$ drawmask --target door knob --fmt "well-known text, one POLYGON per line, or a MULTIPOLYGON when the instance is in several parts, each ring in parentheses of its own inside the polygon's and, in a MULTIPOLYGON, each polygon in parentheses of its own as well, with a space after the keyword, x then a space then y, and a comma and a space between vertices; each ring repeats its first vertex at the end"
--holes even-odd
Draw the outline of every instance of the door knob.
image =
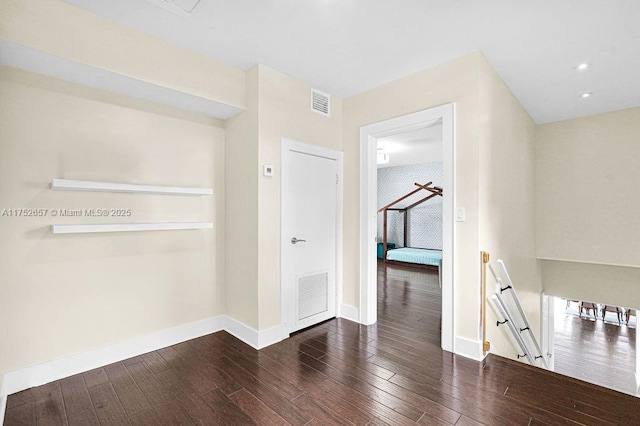
POLYGON ((306 240, 302 239, 297 239, 296 237, 292 237, 291 239, 291 243, 295 245, 296 244, 300 242, 306 242, 306 240))

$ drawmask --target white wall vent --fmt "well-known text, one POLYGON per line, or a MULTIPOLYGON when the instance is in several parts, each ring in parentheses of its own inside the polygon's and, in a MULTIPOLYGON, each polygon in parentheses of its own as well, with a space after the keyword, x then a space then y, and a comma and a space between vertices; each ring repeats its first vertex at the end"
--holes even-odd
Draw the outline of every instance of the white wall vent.
POLYGON ((328 272, 321 272, 297 278, 298 311, 297 316, 298 322, 312 316, 327 312, 328 308, 328 272))
POLYGON ((311 89, 311 110, 320 114, 330 117, 330 95, 319 91, 315 89, 311 89))

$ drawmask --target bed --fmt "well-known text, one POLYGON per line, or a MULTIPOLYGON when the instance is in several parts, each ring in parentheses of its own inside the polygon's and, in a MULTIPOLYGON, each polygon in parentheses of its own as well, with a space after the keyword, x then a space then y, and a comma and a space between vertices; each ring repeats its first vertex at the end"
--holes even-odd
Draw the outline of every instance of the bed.
POLYGON ((425 249, 404 247, 404 248, 393 249, 387 251, 387 260, 392 261, 416 264, 439 267, 442 260, 442 250, 437 250, 425 249))
POLYGON ((441 269, 442 259, 442 251, 440 250, 407 247, 408 239, 408 212, 413 208, 437 196, 442 197, 443 191, 441 187, 433 186, 431 181, 423 185, 418 183, 414 183, 418 188, 408 193, 387 205, 379 209, 377 213, 383 213, 383 224, 382 243, 378 243, 378 257, 389 263, 401 263, 408 264, 419 267, 434 268, 441 269), (393 249, 395 244, 388 242, 387 233, 388 215, 389 211, 402 213, 404 221, 404 248, 393 249), (429 195, 405 207, 393 207, 397 204, 422 190, 428 191, 429 195))

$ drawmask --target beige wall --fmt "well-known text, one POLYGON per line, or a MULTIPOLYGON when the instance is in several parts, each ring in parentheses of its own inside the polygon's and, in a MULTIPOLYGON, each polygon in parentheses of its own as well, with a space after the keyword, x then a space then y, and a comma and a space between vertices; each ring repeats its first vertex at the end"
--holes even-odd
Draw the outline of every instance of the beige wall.
POLYGON ((259 326, 260 330, 280 324, 280 267, 281 165, 281 148, 282 138, 292 139, 299 142, 317 145, 340 151, 342 150, 342 100, 332 96, 330 106, 331 116, 327 117, 311 111, 310 106, 311 86, 263 65, 259 65, 259 169, 265 164, 273 164, 275 175, 271 178, 259 177, 259 260, 258 265, 259 287, 259 326))
POLYGON ((457 190, 456 205, 466 207, 466 223, 455 223, 455 302, 457 313, 455 335, 466 339, 477 340, 479 311, 479 176, 479 64, 483 56, 476 52, 431 69, 420 72, 346 99, 343 104, 343 139, 345 172, 344 205, 344 303, 359 307, 359 298, 360 184, 359 179, 360 127, 380 121, 452 102, 456 102, 456 180, 457 190))
POLYGON ((188 50, 66 3, 62 0, 2 0, 0 11, 0 38, 24 46, 112 72, 225 104, 241 108, 245 108, 245 73, 226 64, 188 50))
POLYGON ((635 230, 640 229, 640 200, 637 187, 640 180, 640 107, 609 113, 537 126, 537 253, 540 258, 571 262, 543 262, 545 292, 555 295, 584 300, 615 303, 640 308, 640 285, 637 279, 624 278, 637 276, 634 268, 640 268, 640 241, 635 230), (623 266, 618 268, 609 265, 623 266))
POLYGON ((340 99, 331 97, 331 117, 326 117, 310 111, 310 86, 263 65, 257 65, 247 72, 247 110, 226 123, 227 147, 227 195, 226 262, 228 315, 258 330, 280 325, 280 186, 281 140, 285 138, 341 150, 341 126, 342 112, 340 99), (262 177, 262 167, 266 163, 274 166, 274 176, 270 178, 262 177))
POLYGON ((575 300, 581 300, 639 309, 640 305, 640 268, 634 267, 625 267, 575 262, 554 261, 544 260, 542 264, 542 276, 546 293, 555 296, 564 297, 575 300))
POLYGON ((226 254, 225 270, 227 291, 226 298, 227 314, 253 328, 258 329, 258 236, 259 232, 258 223, 258 125, 258 66, 247 72, 247 109, 233 118, 226 120, 225 127, 226 142, 225 159, 225 171, 226 193, 225 208, 226 214, 225 243, 224 249, 226 254))
POLYGON ((637 195, 640 177, 640 107, 610 113, 538 126, 537 138, 538 150, 537 156, 538 220, 537 254, 542 258, 640 267, 640 240, 634 231, 640 228, 640 199, 637 195))
MULTIPOLYGON (((490 253, 491 259, 490 264, 498 274, 496 259, 504 260, 535 334, 540 336, 540 294, 542 290, 541 276, 535 250, 535 123, 487 61, 483 59, 480 63, 480 102, 481 106, 480 155, 480 207, 479 236, 481 249, 490 253)), ((497 318, 489 300, 487 335, 492 347, 492 352, 508 357, 516 358, 515 342, 507 327, 495 327, 497 318)), ((489 269, 487 280, 488 296, 495 292, 496 284, 494 273, 489 269)))
POLYGON ((125 220, 117 218, 60 217, 54 218, 0 217, 0 340, 0 374, 61 357, 105 346, 134 337, 224 313, 224 250, 221 231, 224 227, 224 132, 217 121, 199 118, 190 120, 184 114, 121 97, 113 104, 114 95, 9 68, 1 67, 0 75, 0 208, 82 209, 87 208, 131 208, 133 213, 125 222, 212 221, 215 227, 211 230, 62 235, 52 235, 48 225, 79 223, 117 223, 125 220), (60 191, 49 190, 51 178, 60 178, 170 185, 212 187, 215 195, 200 197, 60 191))

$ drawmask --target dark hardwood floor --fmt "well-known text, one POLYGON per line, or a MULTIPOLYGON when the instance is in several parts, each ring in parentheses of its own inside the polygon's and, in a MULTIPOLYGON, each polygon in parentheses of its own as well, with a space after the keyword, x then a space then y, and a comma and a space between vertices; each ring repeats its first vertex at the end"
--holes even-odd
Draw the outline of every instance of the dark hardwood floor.
POLYGON ((365 327, 343 319, 335 319, 299 333, 282 342, 257 351, 224 332, 209 335, 9 396, 5 425, 182 424, 276 425, 333 424, 519 425, 600 424, 640 424, 640 399, 492 355, 483 362, 476 362, 439 350, 439 301, 430 298, 439 291, 436 276, 403 268, 386 269, 379 269, 379 320, 376 325, 365 327))
MULTIPOLYGON (((621 327, 617 323, 603 322, 599 313, 597 321, 592 315, 582 319, 572 313, 577 313, 577 304, 573 303, 569 310, 569 315, 562 311, 557 314, 555 320, 555 371, 576 378, 623 392, 635 395, 635 383, 636 329, 626 326, 623 321, 621 327)), ((613 314, 610 319, 615 320, 613 314)))

